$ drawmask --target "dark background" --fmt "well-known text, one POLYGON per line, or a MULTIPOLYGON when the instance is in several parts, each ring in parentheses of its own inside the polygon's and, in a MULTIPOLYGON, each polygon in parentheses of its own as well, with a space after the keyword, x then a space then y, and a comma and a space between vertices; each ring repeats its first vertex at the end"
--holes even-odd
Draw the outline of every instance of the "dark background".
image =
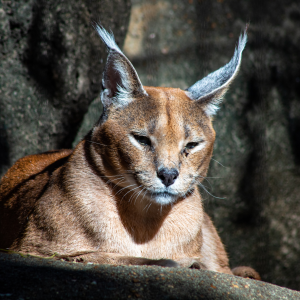
POLYGON ((202 191, 206 209, 216 225, 229 254, 232 267, 239 265, 249 265, 258 270, 265 281, 300 290, 299 258, 300 247, 300 127, 300 5, 298 1, 279 0, 241 1, 230 0, 146 1, 102 0, 46 1, 34 0, 0 1, 0 177, 20 157, 49 150, 74 147, 101 114, 101 104, 99 98, 101 75, 106 56, 105 49, 89 22, 100 19, 105 27, 113 30, 117 42, 124 50, 136 68, 144 85, 165 86, 187 88, 198 80, 227 63, 231 57, 239 35, 249 21, 249 41, 244 52, 241 71, 227 94, 214 122, 217 137, 213 159, 205 186, 214 197, 202 191))

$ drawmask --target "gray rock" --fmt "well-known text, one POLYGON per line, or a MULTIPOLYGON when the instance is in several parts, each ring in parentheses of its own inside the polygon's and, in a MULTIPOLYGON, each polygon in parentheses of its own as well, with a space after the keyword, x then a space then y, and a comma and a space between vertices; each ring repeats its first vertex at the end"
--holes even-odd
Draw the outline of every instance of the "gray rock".
POLYGON ((21 1, 2 1, 0 5, 0 150, 0 173, 3 174, 9 166, 19 158, 25 155, 46 151, 50 149, 70 148, 89 104, 98 96, 100 89, 100 82, 103 64, 106 53, 105 47, 95 33, 91 25, 90 21, 100 19, 105 27, 111 27, 114 31, 118 42, 122 44, 127 28, 129 18, 130 6, 129 0, 75 1, 43 1, 33 0, 21 1))
POLYGON ((210 299, 237 299, 242 300, 254 299, 291 300, 300 298, 299 292, 262 282, 214 272, 175 268, 124 266, 94 265, 84 265, 80 263, 71 263, 46 259, 28 257, 24 258, 16 254, 6 254, 0 253, 0 299, 123 299, 210 299))

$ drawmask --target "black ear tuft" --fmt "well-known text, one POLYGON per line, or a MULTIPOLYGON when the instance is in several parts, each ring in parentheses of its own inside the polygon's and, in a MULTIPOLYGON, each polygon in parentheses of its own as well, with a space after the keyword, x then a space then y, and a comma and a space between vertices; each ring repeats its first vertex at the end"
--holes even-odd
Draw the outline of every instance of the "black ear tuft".
POLYGON ((112 104, 119 106, 124 106, 131 102, 137 94, 142 94, 147 95, 147 94, 142 85, 136 71, 131 63, 116 44, 113 34, 106 31, 101 25, 94 23, 93 25, 100 37, 106 45, 109 52, 102 80, 103 90, 101 93, 101 99, 104 106, 107 107, 112 104))

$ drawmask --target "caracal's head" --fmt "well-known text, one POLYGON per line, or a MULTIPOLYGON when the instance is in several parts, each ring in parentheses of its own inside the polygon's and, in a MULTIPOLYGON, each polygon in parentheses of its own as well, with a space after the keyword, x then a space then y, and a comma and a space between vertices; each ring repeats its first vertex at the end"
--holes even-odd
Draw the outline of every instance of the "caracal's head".
POLYGON ((163 205, 172 203, 189 195, 206 175, 213 149, 215 135, 211 119, 217 110, 222 97, 237 74, 241 61, 242 52, 246 43, 246 33, 240 37, 238 45, 230 62, 224 66, 193 85, 185 91, 177 88, 144 87, 141 83, 135 69, 116 44, 112 35, 99 25, 95 25, 96 29, 108 48, 109 52, 102 82, 101 98, 103 105, 103 113, 98 124, 94 128, 89 138, 92 143, 93 155, 106 179, 128 192, 133 199, 143 198, 163 205))

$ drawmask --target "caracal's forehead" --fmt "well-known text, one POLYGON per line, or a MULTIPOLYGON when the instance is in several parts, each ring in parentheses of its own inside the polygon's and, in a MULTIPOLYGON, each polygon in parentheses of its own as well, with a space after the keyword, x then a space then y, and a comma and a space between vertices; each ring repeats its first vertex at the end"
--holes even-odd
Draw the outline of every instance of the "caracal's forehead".
POLYGON ((206 134, 202 131, 212 130, 210 117, 207 117, 200 105, 195 101, 190 99, 183 90, 179 89, 171 88, 144 87, 148 95, 132 102, 125 108, 118 112, 118 116, 119 124, 132 131, 136 130, 136 132, 142 135, 155 136, 159 144, 166 143, 178 142, 179 139, 182 140, 195 137, 200 137, 196 135, 206 134))

